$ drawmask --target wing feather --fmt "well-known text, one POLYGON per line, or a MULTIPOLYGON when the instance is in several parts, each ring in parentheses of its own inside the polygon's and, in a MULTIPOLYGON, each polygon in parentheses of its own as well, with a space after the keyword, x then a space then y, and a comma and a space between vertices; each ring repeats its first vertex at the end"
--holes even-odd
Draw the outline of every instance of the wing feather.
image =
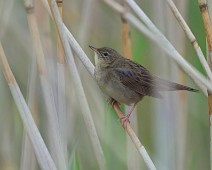
POLYGON ((162 97, 158 91, 157 91, 155 86, 154 88, 154 80, 153 78, 147 70, 137 72, 132 69, 126 68, 113 68, 114 72, 115 72, 116 76, 118 76, 120 80, 124 85, 130 89, 135 91, 140 94, 146 96, 150 96, 158 98, 160 98, 162 97))

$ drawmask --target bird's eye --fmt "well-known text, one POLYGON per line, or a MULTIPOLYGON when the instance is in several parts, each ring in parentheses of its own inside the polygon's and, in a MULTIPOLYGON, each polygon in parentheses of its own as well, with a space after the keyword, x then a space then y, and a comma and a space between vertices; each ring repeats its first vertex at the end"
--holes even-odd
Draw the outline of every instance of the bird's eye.
POLYGON ((103 54, 106 58, 109 54, 108 52, 103 52, 103 54))

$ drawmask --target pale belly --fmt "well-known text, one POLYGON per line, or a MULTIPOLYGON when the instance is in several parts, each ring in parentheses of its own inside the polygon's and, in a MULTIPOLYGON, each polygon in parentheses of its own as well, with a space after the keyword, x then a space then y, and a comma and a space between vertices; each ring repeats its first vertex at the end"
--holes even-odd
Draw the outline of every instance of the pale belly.
POLYGON ((100 88, 103 92, 105 94, 111 97, 121 103, 123 103, 129 105, 136 102, 140 101, 143 96, 137 93, 122 85, 119 81, 115 80, 112 78, 104 78, 104 77, 102 74, 101 77, 96 76, 96 79, 98 84, 100 88))

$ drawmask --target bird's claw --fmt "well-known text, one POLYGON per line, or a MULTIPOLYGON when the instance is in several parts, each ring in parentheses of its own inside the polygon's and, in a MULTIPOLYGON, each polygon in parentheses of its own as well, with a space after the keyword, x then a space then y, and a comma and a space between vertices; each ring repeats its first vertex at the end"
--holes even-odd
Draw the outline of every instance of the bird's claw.
POLYGON ((122 126, 125 130, 127 128, 127 124, 130 123, 129 119, 130 115, 128 113, 127 115, 120 118, 121 124, 122 122, 122 126))
MULTIPOLYGON (((121 117, 120 120, 122 124, 122 126, 125 130, 127 128, 127 124, 130 123, 129 119, 131 112, 129 113, 125 116, 121 117)), ((110 104, 113 108, 115 104, 121 105, 120 104, 120 103, 111 97, 109 97, 107 101, 108 101, 109 105, 110 104)))

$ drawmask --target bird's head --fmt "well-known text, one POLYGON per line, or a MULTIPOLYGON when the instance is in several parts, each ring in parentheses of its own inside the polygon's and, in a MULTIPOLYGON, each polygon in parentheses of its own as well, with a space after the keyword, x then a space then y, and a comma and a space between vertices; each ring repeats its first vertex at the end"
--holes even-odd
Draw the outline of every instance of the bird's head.
POLYGON ((120 54, 116 51, 113 49, 107 47, 97 48, 94 47, 89 45, 89 46, 95 53, 95 64, 97 68, 98 66, 102 67, 110 65, 113 61, 119 57, 120 57, 120 54))

